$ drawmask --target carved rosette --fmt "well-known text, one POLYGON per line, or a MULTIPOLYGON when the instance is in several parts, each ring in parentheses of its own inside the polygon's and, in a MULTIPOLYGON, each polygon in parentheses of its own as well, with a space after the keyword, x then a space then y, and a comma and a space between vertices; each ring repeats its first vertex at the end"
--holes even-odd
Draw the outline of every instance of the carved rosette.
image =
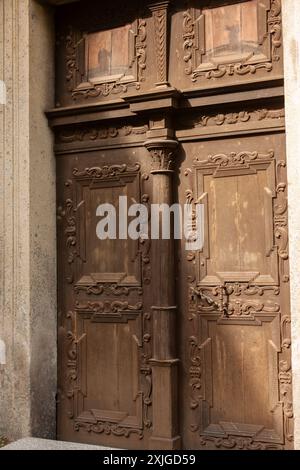
POLYGON ((151 156, 152 160, 152 174, 159 173, 166 173, 173 172, 174 154, 178 145, 178 142, 174 140, 150 140, 145 143, 145 146, 149 152, 151 156))

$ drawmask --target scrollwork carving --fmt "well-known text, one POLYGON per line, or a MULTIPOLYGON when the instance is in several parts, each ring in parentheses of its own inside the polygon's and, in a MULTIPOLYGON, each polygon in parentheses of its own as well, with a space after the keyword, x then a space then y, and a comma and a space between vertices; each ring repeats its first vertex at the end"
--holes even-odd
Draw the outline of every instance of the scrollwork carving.
POLYGON ((76 420, 75 419, 74 426, 75 431, 79 431, 82 428, 86 430, 89 433, 112 435, 119 437, 124 437, 128 438, 132 434, 137 434, 140 440, 143 438, 143 432, 141 429, 137 429, 128 427, 124 427, 118 424, 106 421, 100 421, 95 418, 93 423, 76 420))
POLYGON ((282 33, 281 12, 281 0, 272 0, 270 12, 268 20, 268 25, 269 25, 272 43, 272 57, 274 61, 279 61, 280 57, 278 54, 278 50, 281 46, 282 33))
POLYGON ((125 164, 119 165, 113 165, 100 167, 96 167, 86 168, 81 171, 75 167, 73 170, 73 176, 77 178, 83 178, 81 177, 101 179, 115 177, 124 173, 134 173, 140 171, 140 164, 136 163, 134 167, 130 167, 125 164))
POLYGON ((124 137, 127 137, 133 135, 143 135, 147 133, 148 127, 147 125, 135 127, 127 125, 119 128, 115 127, 102 128, 92 127, 78 127, 70 129, 64 129, 58 134, 57 139, 59 143, 68 143, 90 141, 99 141, 124 137))
POLYGON ((273 67, 271 62, 267 62, 265 63, 251 64, 247 64, 239 63, 233 64, 219 65, 214 69, 207 71, 203 71, 199 70, 193 72, 192 77, 193 82, 197 81, 197 77, 203 77, 207 79, 218 78, 224 77, 226 75, 231 76, 236 75, 243 76, 249 74, 254 74, 260 69, 264 69, 268 72, 272 71, 273 67))
POLYGON ((138 287, 130 287, 120 286, 116 284, 97 284, 89 286, 82 285, 78 285, 73 289, 77 294, 82 291, 89 295, 96 295, 96 296, 104 294, 118 297, 123 296, 129 296, 131 292, 136 292, 139 296, 143 294, 142 288, 138 287))
POLYGON ((190 408, 194 409, 198 407, 201 399, 202 399, 201 390, 202 386, 201 381, 202 372, 201 367, 201 349, 198 344, 197 338, 193 336, 189 338, 189 352, 191 365, 189 369, 189 374, 190 380, 189 378, 190 394, 190 408))
POLYGON ((86 35, 79 29, 76 31, 70 26, 65 39, 66 61, 66 74, 67 88, 74 100, 78 97, 90 98, 103 97, 107 97, 112 94, 126 93, 129 87, 133 87, 137 90, 141 88, 141 83, 145 80, 147 40, 147 21, 141 18, 135 21, 133 25, 133 29, 130 33, 133 37, 134 44, 131 52, 133 59, 131 65, 133 75, 116 79, 111 78, 111 80, 103 81, 99 83, 90 82, 87 76, 89 71, 80 69, 87 64, 79 64, 79 58, 82 54, 77 53, 79 49, 85 49, 86 35))
MULTIPOLYGON (((280 0, 271 0, 271 5, 266 18, 258 8, 258 22, 265 31, 263 38, 258 47, 260 54, 253 53, 250 57, 244 57, 237 55, 235 59, 230 63, 216 63, 216 60, 204 59, 205 53, 205 25, 206 17, 201 8, 190 8, 183 13, 183 60, 185 63, 185 73, 191 77, 192 82, 196 82, 199 77, 209 80, 214 79, 219 79, 226 76, 242 76, 251 74, 255 74, 258 70, 272 71, 274 63, 280 60, 279 50, 281 46, 282 42, 281 5, 280 0), (201 28, 201 33, 198 32, 201 28), (257 55, 257 60, 254 56, 257 55)), ((267 2, 264 8, 268 8, 267 2)))
POLYGON ((210 442, 218 449, 226 449, 249 450, 282 450, 283 446, 279 444, 267 443, 257 441, 251 438, 238 437, 230 435, 224 438, 221 437, 203 436, 200 437, 200 446, 207 446, 210 442))
POLYGON ((73 265, 75 261, 77 254, 77 238, 76 215, 76 209, 75 204, 73 200, 73 192, 72 190, 73 184, 71 180, 69 180, 65 183, 65 187, 68 191, 67 198, 65 202, 64 207, 59 206, 58 211, 58 219, 62 222, 64 222, 64 227, 63 229, 66 240, 65 242, 67 250, 67 259, 69 267, 69 272, 66 279, 69 284, 72 284, 74 281, 74 272, 73 265))
MULTIPOLYGON (((241 123, 269 120, 278 120, 284 118, 285 114, 283 109, 270 109, 262 108, 264 109, 250 110, 245 110, 236 112, 212 114, 213 115, 201 115, 200 117, 196 117, 187 124, 197 127, 205 127, 218 126, 220 127, 228 125, 243 124, 241 123)), ((187 123, 186 119, 182 123, 185 127, 187 123)))
POLYGON ((189 11, 185 11, 183 15, 183 44, 184 56, 184 60, 186 64, 185 73, 188 75, 192 74, 193 70, 192 60, 193 56, 194 36, 195 38, 194 24, 193 19, 189 11))
POLYGON ((257 151, 252 152, 246 151, 238 152, 232 152, 229 154, 222 153, 214 155, 209 155, 207 160, 194 159, 194 163, 205 167, 209 165, 217 166, 219 168, 224 168, 241 167, 246 166, 250 163, 257 160, 272 160, 274 157, 274 151, 270 149, 268 153, 261 153, 257 151))
POLYGON ((141 19, 139 20, 138 21, 138 31, 136 43, 136 53, 138 64, 138 78, 139 82, 143 82, 145 80, 146 60, 146 47, 147 49, 146 43, 147 33, 146 24, 146 20, 141 19))

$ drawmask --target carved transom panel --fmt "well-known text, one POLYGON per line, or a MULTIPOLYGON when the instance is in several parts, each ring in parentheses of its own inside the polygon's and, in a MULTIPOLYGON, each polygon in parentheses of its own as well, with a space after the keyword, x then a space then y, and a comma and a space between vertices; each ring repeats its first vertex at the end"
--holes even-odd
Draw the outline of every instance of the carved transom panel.
POLYGON ((209 79, 214 78, 220 78, 226 75, 238 75, 254 74, 259 68, 269 72, 273 69, 273 63, 280 61, 281 33, 281 7, 280 0, 248 0, 241 2, 235 1, 225 5, 207 2, 208 6, 204 4, 203 8, 190 8, 183 13, 183 29, 185 72, 194 82, 199 78, 209 79))

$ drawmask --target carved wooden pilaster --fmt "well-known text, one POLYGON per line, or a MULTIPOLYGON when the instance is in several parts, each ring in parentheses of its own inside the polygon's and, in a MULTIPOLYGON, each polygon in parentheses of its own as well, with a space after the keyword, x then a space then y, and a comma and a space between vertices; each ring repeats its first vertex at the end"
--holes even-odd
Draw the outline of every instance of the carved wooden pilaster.
MULTIPOLYGON (((176 348, 176 318, 177 308, 175 301, 174 254, 174 243, 172 237, 168 240, 152 240, 152 258, 154 277, 153 284, 153 357, 151 361, 153 377, 153 433, 150 443, 152 449, 178 449, 180 445, 180 437, 178 433, 178 405, 177 401, 178 375, 178 362, 176 348)), ((152 161, 153 195, 153 204, 173 204, 172 183, 174 154, 178 143, 174 140, 153 139, 147 141, 145 145, 151 155, 152 161)))
POLYGON ((150 5, 149 7, 152 12, 154 23, 155 45, 156 52, 157 74, 157 80, 156 87, 169 86, 168 79, 167 57, 168 43, 168 12, 169 0, 160 2, 156 2, 150 5))

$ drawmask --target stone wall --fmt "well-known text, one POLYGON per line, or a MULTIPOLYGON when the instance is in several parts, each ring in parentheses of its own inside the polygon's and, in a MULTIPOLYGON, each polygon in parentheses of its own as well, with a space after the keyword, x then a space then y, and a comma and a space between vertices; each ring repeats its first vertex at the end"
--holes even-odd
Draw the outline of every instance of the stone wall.
POLYGON ((295 448, 300 450, 300 160, 299 156, 300 146, 300 137, 299 126, 300 114, 299 110, 300 102, 300 21, 299 0, 282 0, 283 12, 283 39, 285 59, 285 97, 286 115, 287 149, 288 188, 289 206, 289 239, 291 282, 291 304, 292 326, 292 359, 293 381, 294 419, 295 423, 295 448))
POLYGON ((54 82, 54 50, 53 25, 51 11, 32 0, 0 0, 0 79, 5 81, 7 89, 7 106, 0 105, 0 301, 0 339, 4 340, 6 348, 6 364, 1 366, 0 375, 0 434, 5 433, 11 439, 29 435, 44 437, 55 437, 56 353, 56 269, 55 214, 55 162, 52 149, 52 137, 44 113, 46 109, 53 106, 54 82))

